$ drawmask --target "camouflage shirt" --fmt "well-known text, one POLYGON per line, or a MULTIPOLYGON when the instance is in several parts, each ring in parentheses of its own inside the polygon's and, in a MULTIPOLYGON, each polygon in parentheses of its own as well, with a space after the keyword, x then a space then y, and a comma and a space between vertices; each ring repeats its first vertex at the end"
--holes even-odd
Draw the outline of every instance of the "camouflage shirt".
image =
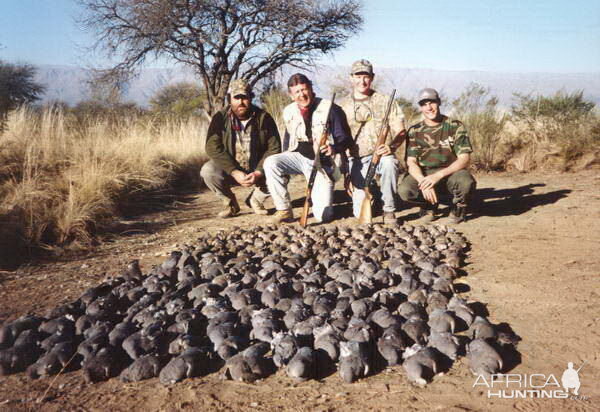
MULTIPOLYGON (((389 101, 389 96, 380 93, 375 91, 372 95, 361 99, 356 99, 352 94, 342 99, 340 104, 346 115, 352 134, 352 136, 358 147, 358 155, 361 157, 372 154, 376 144, 378 135, 389 101)), ((404 129, 404 115, 397 102, 393 102, 388 121, 390 129, 388 133, 386 144, 390 144, 392 140, 400 131, 404 129)), ((356 156, 356 149, 350 154, 356 156)))
POLYGON ((234 153, 235 160, 237 161, 243 170, 249 170, 251 140, 250 119, 244 121, 240 121, 232 115, 232 121, 236 124, 233 128, 234 132, 233 135, 235 140, 234 153))
POLYGON ((408 131, 408 140, 407 156, 416 158, 419 166, 426 169, 431 168, 443 168, 448 166, 457 159, 458 155, 466 153, 472 153, 472 146, 465 127, 460 121, 443 116, 443 120, 441 124, 433 127, 427 125, 422 121, 412 126, 408 131))

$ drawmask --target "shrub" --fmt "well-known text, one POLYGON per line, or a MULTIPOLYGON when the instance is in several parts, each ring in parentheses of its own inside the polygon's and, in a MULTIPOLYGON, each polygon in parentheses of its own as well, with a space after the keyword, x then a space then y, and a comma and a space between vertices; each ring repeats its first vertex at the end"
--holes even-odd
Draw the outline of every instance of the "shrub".
POLYGON ((490 89, 473 82, 458 98, 452 101, 453 111, 454 115, 465 124, 475 151, 472 156, 472 162, 475 166, 487 170, 495 169, 500 166, 496 160, 495 155, 507 120, 507 116, 501 113, 498 108, 498 98, 490 95, 490 89))
POLYGON ((513 94, 516 102, 511 109, 511 116, 519 131, 518 138, 523 146, 532 146, 531 150, 537 154, 534 158, 531 166, 540 165, 549 158, 558 159, 560 168, 566 170, 570 168, 574 161, 587 152, 599 149, 600 139, 597 132, 599 121, 598 117, 593 111, 595 104, 583 98, 583 91, 577 91, 570 93, 559 91, 551 96, 513 94))
POLYGON ((168 85, 157 91, 150 101, 150 107, 152 112, 162 117, 186 118, 190 116, 198 116, 205 115, 208 109, 206 92, 197 84, 188 82, 181 82, 172 85, 168 85))

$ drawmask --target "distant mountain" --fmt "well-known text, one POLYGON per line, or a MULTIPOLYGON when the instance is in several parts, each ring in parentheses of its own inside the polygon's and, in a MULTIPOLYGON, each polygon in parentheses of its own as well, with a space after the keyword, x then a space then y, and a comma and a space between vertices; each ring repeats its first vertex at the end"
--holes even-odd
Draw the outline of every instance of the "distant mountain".
MULTIPOLYGON (((376 85, 387 92, 396 87, 398 95, 412 100, 423 86, 437 88, 446 99, 452 99, 460 95, 470 83, 475 82, 491 89, 492 94, 500 98, 500 106, 507 107, 511 105, 513 92, 549 95, 559 90, 571 91, 584 90, 585 98, 600 105, 600 73, 511 73, 472 71, 452 71, 410 68, 376 68, 376 85)), ((85 69, 68 66, 49 66, 38 66, 36 80, 48 87, 42 101, 61 100, 71 105, 89 98, 89 90, 85 84, 90 75, 85 69)), ((191 70, 180 68, 169 69, 143 69, 140 75, 131 81, 126 97, 127 100, 146 106, 156 91, 169 84, 185 81, 198 81, 191 70)), ((348 67, 321 66, 315 73, 308 73, 315 83, 317 92, 325 95, 329 94, 332 86, 344 84, 347 78, 348 67)), ((287 69, 281 77, 287 78, 292 71, 287 69)))

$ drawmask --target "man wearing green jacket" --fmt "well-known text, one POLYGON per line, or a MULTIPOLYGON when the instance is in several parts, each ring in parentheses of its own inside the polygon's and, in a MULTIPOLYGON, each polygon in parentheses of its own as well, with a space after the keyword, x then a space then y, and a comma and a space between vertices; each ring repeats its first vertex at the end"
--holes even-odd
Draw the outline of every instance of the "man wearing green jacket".
POLYGON ((210 159, 202 168, 200 173, 208 188, 212 191, 223 201, 224 209, 217 214, 221 219, 238 215, 240 207, 230 187, 236 184, 245 187, 255 187, 246 201, 256 214, 266 215, 267 211, 264 206, 264 201, 269 196, 263 170, 263 163, 266 158, 281 151, 281 143, 276 124, 271 115, 251 103, 253 94, 249 85, 244 79, 238 79, 231 82, 229 93, 229 106, 212 117, 207 134, 205 150, 210 159))

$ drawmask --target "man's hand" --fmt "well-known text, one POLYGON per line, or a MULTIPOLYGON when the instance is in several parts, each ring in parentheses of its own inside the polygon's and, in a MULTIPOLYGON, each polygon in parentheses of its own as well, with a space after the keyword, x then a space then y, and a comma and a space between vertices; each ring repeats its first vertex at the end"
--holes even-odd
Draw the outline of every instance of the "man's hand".
POLYGON ((258 171, 254 171, 254 172, 247 174, 247 182, 248 180, 251 184, 252 185, 256 184, 262 177, 263 176, 262 172, 258 171))
POLYGON ((332 156, 335 154, 335 151, 331 145, 322 145, 320 148, 320 153, 331 157, 332 156))
POLYGON ((240 170, 235 170, 231 172, 231 175, 237 183, 244 187, 248 187, 253 185, 252 178, 253 180, 253 175, 248 175, 242 171, 240 170))
POLYGON ((378 146, 375 151, 376 154, 381 157, 386 156, 392 154, 392 151, 389 145, 381 144, 383 145, 378 146))
POLYGON ((423 178, 419 183, 419 189, 423 191, 429 189, 433 189, 436 184, 444 177, 437 173, 434 173, 423 178))
POLYGON ((424 197, 429 203, 433 204, 437 204, 438 202, 436 193, 434 188, 431 188, 427 189, 422 189, 422 192, 424 197))
POLYGON ((354 187, 351 180, 351 176, 350 173, 349 173, 344 176, 344 186, 347 193, 351 198, 353 193, 354 191, 354 187))

